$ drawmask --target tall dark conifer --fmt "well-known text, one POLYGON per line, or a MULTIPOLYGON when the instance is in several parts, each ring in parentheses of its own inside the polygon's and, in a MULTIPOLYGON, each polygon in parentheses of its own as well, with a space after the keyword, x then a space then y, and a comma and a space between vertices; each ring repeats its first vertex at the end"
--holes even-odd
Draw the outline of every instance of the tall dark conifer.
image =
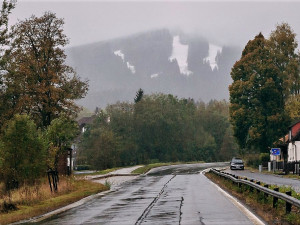
POLYGON ((135 103, 139 103, 137 102, 141 101, 142 97, 143 97, 144 91, 140 88, 136 94, 136 96, 134 100, 135 103))
MULTIPOLYGON (((242 53, 241 59, 235 63, 232 69, 231 74, 233 81, 229 88, 230 92, 230 115, 235 135, 241 148, 254 148, 263 152, 268 152, 268 150, 278 138, 285 134, 288 126, 290 122, 290 118, 285 109, 285 103, 293 88, 293 83, 289 82, 290 75, 287 75, 294 69, 292 65, 297 62, 292 57, 284 56, 287 55, 293 56, 292 52, 295 51, 296 44, 287 44, 282 40, 282 36, 288 36, 291 40, 296 36, 291 36, 287 30, 279 32, 282 27, 287 25, 277 26, 277 31, 272 32, 270 39, 267 41, 261 33, 254 38, 254 40, 249 41, 242 53), (279 39, 278 32, 281 34, 279 39), (277 44, 274 40, 277 39, 277 44)), ((294 43, 295 41, 289 40, 290 43, 294 43)))

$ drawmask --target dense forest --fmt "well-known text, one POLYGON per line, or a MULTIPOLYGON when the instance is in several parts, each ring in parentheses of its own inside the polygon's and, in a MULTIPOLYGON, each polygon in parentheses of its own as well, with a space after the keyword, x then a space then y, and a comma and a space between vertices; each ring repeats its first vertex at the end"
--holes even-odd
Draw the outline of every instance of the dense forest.
POLYGON ((93 122, 84 134, 81 142, 77 160, 77 164, 86 164, 90 165, 95 169, 103 169, 118 166, 123 166, 155 162, 184 161, 204 161, 208 162, 212 161, 227 160, 237 153, 237 146, 232 135, 232 131, 229 121, 229 103, 225 101, 211 101, 207 104, 200 102, 195 102, 191 99, 179 99, 173 95, 157 94, 147 95, 143 96, 142 92, 138 92, 134 103, 120 102, 116 104, 110 105, 104 110, 98 112, 93 122))

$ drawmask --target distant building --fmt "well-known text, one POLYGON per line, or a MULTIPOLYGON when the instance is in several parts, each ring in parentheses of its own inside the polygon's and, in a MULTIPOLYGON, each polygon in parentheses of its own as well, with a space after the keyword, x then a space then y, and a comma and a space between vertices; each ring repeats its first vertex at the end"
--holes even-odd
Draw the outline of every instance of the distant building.
POLYGON ((97 116, 99 112, 98 113, 98 108, 96 108, 96 114, 89 117, 83 117, 78 120, 77 121, 80 131, 80 135, 76 138, 72 144, 72 152, 71 163, 69 158, 68 157, 67 165, 71 165, 71 170, 72 170, 77 167, 77 162, 78 144, 79 144, 82 137, 82 134, 87 131, 89 125, 91 125, 97 116))
POLYGON ((275 148, 280 148, 280 155, 274 155, 270 153, 270 161, 275 161, 279 162, 286 161, 288 153, 287 146, 288 148, 288 134, 285 135, 285 136, 281 138, 275 143, 274 142, 275 147, 274 145, 275 148))
POLYGON ((300 161, 300 120, 289 127, 288 140, 288 148, 287 146, 288 154, 288 162, 291 162, 300 161))
POLYGON ((80 129, 82 134, 83 133, 86 131, 87 128, 87 124, 88 125, 92 124, 94 120, 97 117, 94 115, 90 117, 83 117, 77 121, 80 129))

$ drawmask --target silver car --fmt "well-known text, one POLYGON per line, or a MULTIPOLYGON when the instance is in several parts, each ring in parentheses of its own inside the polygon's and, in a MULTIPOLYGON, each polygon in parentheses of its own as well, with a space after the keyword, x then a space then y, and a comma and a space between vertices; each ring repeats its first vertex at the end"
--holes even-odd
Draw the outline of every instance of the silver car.
POLYGON ((244 170, 244 163, 242 159, 240 158, 233 158, 230 163, 230 168, 231 170, 236 169, 244 170))

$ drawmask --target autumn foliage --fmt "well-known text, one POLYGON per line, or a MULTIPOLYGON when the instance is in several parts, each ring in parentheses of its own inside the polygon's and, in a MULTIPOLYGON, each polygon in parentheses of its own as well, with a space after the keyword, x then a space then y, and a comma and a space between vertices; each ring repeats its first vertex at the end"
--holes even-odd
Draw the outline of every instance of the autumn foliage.
POLYGON ((70 146, 72 141, 78 133, 78 125, 74 120, 80 108, 75 104, 75 100, 84 97, 88 89, 87 81, 81 81, 73 69, 65 63, 66 57, 64 50, 69 41, 64 32, 64 20, 56 17, 55 13, 47 12, 40 17, 32 16, 10 27, 8 25, 8 17, 11 11, 15 6, 15 1, 6 1, 2 2, 2 8, 0 16, 0 140, 0 179, 4 181, 7 190, 17 188, 24 183, 34 182, 46 173, 47 169, 56 169, 58 156, 70 146))
MULTIPOLYGON (((240 60, 236 62, 232 69, 231 74, 233 81, 229 88, 230 94, 230 115, 235 135, 241 148, 258 150, 262 152, 268 152, 274 142, 287 133, 287 129, 290 124, 293 115, 297 109, 291 103, 299 94, 300 89, 299 66, 299 56, 296 52, 297 45, 296 36, 288 24, 284 23, 277 26, 275 31, 272 32, 269 39, 266 39, 261 33, 247 43, 242 53, 240 60)), ((300 117, 294 115, 293 119, 300 117)))

